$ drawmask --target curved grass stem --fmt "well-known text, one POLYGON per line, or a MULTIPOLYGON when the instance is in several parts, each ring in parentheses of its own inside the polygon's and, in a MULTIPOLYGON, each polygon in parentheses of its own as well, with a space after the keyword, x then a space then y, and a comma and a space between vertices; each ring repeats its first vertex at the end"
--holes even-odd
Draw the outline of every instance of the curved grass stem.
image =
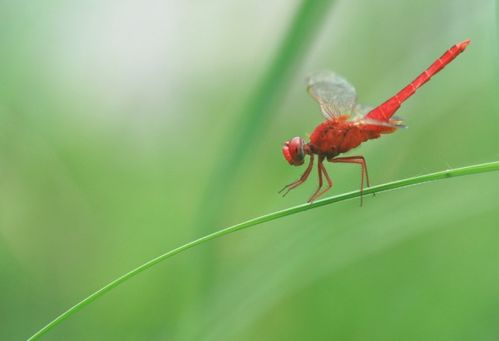
MULTIPOLYGON (((97 291, 93 293, 70 308, 57 317, 31 336, 28 340, 35 340, 59 324, 64 320, 124 282, 159 263, 175 255, 193 247, 221 237, 237 231, 251 227, 283 217, 288 216, 319 207, 346 200, 355 198, 360 195, 360 191, 353 191, 319 200, 311 204, 303 204, 271 213, 228 227, 187 243, 181 246, 159 256, 141 265, 109 283, 97 291)), ((499 161, 486 163, 432 173, 404 179, 383 184, 364 189, 364 194, 376 193, 383 192, 447 178, 476 174, 499 170, 499 161)))

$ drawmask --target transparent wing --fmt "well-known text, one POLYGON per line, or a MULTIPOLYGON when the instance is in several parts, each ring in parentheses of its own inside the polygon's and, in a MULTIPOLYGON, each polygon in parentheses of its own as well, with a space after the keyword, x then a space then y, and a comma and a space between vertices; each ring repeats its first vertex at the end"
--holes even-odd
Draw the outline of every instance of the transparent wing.
POLYGON ((307 92, 320 104, 321 111, 326 118, 333 118, 345 114, 350 115, 352 112, 356 104, 356 91, 354 87, 343 78, 332 72, 324 71, 312 75, 307 78, 307 92))
POLYGON ((389 120, 390 121, 381 121, 373 119, 367 118, 364 116, 365 114, 363 116, 359 115, 355 117, 352 121, 359 125, 374 127, 380 127, 401 128, 406 128, 407 126, 403 124, 403 123, 402 119, 398 118, 394 118, 389 120))
POLYGON ((381 121, 374 119, 366 118, 366 115, 374 109, 372 106, 365 105, 361 104, 357 104, 353 110, 353 117, 352 121, 356 122, 357 124, 364 125, 385 127, 400 128, 406 128, 407 126, 403 124, 403 119, 394 116, 388 121, 381 121))
POLYGON ((374 107, 366 105, 360 104, 356 104, 356 105, 353 110, 353 114, 357 117, 362 117, 364 116, 374 109, 374 107))

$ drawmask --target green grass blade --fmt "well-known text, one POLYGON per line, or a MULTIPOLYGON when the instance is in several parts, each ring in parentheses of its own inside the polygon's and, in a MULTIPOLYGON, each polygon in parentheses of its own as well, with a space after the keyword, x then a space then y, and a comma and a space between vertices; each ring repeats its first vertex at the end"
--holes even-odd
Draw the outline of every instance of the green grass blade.
MULTIPOLYGON (((285 209, 255 218, 246 221, 215 232, 185 244, 153 259, 143 264, 111 282, 78 303, 57 317, 29 338, 29 340, 35 340, 59 324, 64 320, 86 306, 124 282, 159 263, 177 254, 196 246, 240 230, 255 226, 260 224, 313 209, 319 207, 355 198, 360 196, 360 191, 353 191, 323 199, 310 204, 304 204, 285 209)), ((403 188, 410 186, 448 178, 490 172, 499 170, 499 161, 486 163, 432 173, 387 183, 371 187, 364 190, 364 194, 378 193, 403 188)))

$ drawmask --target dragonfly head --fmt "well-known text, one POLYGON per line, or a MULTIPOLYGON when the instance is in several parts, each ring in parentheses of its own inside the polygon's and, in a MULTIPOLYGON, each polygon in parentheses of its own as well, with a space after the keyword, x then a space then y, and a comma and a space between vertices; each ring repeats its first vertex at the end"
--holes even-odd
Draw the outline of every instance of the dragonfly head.
POLYGON ((283 155, 290 165, 300 166, 304 163, 305 153, 305 144, 303 138, 299 137, 295 137, 285 142, 282 148, 283 155))

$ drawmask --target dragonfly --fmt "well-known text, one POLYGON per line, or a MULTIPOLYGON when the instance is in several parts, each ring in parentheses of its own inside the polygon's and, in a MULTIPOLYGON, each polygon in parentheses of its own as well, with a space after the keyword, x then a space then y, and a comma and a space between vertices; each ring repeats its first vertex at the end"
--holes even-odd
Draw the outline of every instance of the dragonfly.
POLYGON ((370 188, 366 159, 362 155, 350 156, 338 156, 357 147, 368 140, 379 138, 381 135, 395 132, 399 128, 404 127, 403 121, 394 115, 401 105, 432 77, 463 52, 470 42, 469 39, 454 45, 409 84, 393 96, 375 108, 357 104, 357 97, 355 88, 344 78, 332 72, 327 71, 314 74, 307 78, 307 91, 319 105, 320 109, 326 120, 317 126, 309 137, 308 143, 301 137, 295 137, 285 142, 282 148, 283 155, 290 165, 299 166, 304 164, 306 155, 309 155, 309 164, 299 179, 285 186, 279 193, 285 195, 305 182, 312 171, 315 157, 317 157, 318 187, 307 202, 311 203, 331 189, 333 183, 323 164, 324 160, 334 163, 347 163, 360 165, 361 169, 360 196, 362 205, 364 185, 364 178, 370 188), (327 184, 323 187, 323 176, 327 184))

